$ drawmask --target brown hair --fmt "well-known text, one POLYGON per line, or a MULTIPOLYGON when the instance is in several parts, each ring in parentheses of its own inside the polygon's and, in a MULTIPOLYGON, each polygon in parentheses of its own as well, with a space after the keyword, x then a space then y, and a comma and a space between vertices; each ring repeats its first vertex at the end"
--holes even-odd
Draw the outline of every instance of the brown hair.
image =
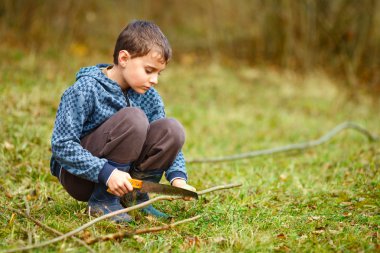
POLYGON ((161 50, 161 55, 166 63, 170 60, 172 52, 171 47, 166 37, 161 31, 158 26, 151 22, 139 20, 135 20, 128 24, 123 30, 118 37, 115 47, 113 57, 113 61, 116 66, 118 63, 118 55, 121 50, 127 50, 132 58, 143 56, 148 54, 153 47, 155 47, 159 50, 161 50))

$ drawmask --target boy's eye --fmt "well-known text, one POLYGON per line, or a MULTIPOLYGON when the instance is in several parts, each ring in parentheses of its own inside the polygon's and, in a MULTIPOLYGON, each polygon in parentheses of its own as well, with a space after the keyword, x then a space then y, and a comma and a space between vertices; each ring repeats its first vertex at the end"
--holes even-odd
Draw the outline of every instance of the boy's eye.
POLYGON ((151 68, 147 67, 149 68, 145 68, 145 72, 148 74, 151 74, 157 72, 158 75, 161 75, 162 71, 163 70, 158 71, 157 69, 151 68))

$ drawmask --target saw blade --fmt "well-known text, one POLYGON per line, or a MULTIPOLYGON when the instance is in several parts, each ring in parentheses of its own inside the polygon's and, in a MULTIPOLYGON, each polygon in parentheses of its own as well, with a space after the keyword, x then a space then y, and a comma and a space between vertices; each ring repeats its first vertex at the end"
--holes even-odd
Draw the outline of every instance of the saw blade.
POLYGON ((155 183, 147 181, 142 181, 142 185, 140 189, 141 192, 151 192, 163 194, 168 195, 177 195, 181 196, 190 197, 197 199, 198 199, 198 194, 195 192, 181 188, 163 184, 155 183))

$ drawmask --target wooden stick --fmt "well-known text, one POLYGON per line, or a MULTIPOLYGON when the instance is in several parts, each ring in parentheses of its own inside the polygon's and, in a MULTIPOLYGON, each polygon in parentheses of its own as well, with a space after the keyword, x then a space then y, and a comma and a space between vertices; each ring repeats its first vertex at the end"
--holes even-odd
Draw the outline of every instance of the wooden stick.
MULTIPOLYGON (((3 205, 2 208, 3 208, 16 213, 27 218, 32 221, 37 225, 46 230, 54 234, 58 235, 62 235, 64 234, 44 224, 38 220, 30 216, 30 215, 20 211, 21 210, 14 209, 14 208, 3 205)), ((72 237, 72 239, 79 243, 83 246, 90 252, 95 253, 95 251, 91 248, 82 240, 76 237, 72 237)))
MULTIPOLYGON (((201 217, 200 215, 194 217, 173 223, 171 224, 165 225, 158 227, 152 227, 154 228, 135 230, 134 232, 130 232, 124 231, 99 237, 95 238, 91 238, 84 241, 88 244, 92 244, 101 241, 115 240, 127 237, 131 237, 134 235, 146 233, 155 232, 163 230, 166 230, 177 225, 187 222, 195 220, 201 217)), ((201 195, 206 194, 210 192, 222 189, 226 189, 240 186, 243 184, 228 184, 230 185, 218 186, 214 187, 198 192, 198 195, 201 195)))
POLYGON ((280 147, 262 150, 260 150, 244 153, 231 155, 227 156, 207 158, 193 159, 187 160, 187 163, 213 163, 231 161, 235 160, 251 158, 259 156, 268 155, 296 150, 302 150, 317 146, 322 144, 328 141, 340 132, 346 129, 351 129, 355 130, 364 135, 371 141, 379 141, 379 137, 372 134, 367 130, 359 125, 352 122, 344 122, 334 128, 326 134, 318 139, 296 144, 292 144, 280 147))
POLYGON ((219 190, 226 189, 234 188, 242 186, 242 184, 240 183, 233 183, 235 184, 231 184, 225 185, 217 186, 207 189, 206 189, 202 191, 197 191, 198 195, 202 195, 215 191, 219 190))
POLYGON ((84 241, 88 244, 93 244, 100 241, 105 241, 121 239, 127 237, 131 237, 135 235, 148 233, 152 233, 160 231, 167 230, 180 224, 181 224, 199 219, 202 216, 200 215, 193 217, 176 222, 170 224, 166 224, 162 226, 154 227, 146 229, 141 229, 133 231, 135 232, 130 232, 124 231, 94 238, 90 238, 84 241))
MULTIPOLYGON (((140 204, 127 208, 112 212, 108 214, 99 217, 81 226, 74 230, 55 238, 38 244, 12 249, 5 251, 9 253, 12 252, 23 251, 43 247, 48 245, 65 239, 72 236, 89 227, 100 221, 114 216, 123 213, 129 212, 149 205, 157 201, 164 200, 168 200, 170 201, 184 198, 180 196, 159 196, 149 200, 140 204)), ((242 186, 239 184, 228 184, 230 185, 219 186, 204 190, 200 192, 200 195, 214 191, 236 187, 242 186)))

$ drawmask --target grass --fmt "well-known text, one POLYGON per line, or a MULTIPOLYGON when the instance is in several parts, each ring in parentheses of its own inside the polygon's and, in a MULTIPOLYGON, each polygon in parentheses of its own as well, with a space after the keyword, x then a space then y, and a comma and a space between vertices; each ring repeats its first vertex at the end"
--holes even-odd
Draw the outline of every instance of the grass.
MULTIPOLYGON (((144 235, 138 240, 132 239, 99 243, 91 247, 100 252, 142 251, 153 252, 260 252, 264 251, 327 252, 377 252, 380 248, 380 177, 379 173, 380 155, 380 143, 369 143, 365 137, 354 131, 347 131, 338 135, 328 143, 308 151, 216 164, 188 164, 189 183, 200 189, 233 182, 244 183, 241 188, 208 194, 198 201, 186 202, 180 201, 160 203, 156 205, 179 220, 202 214, 202 218, 194 222, 181 225, 169 231, 144 235)), ((244 66, 234 69, 212 64, 197 66, 171 64, 162 76, 158 88, 164 98, 168 116, 178 118, 187 130, 187 141, 183 151, 187 158, 218 156, 274 147, 318 138, 340 122, 347 120, 355 121, 376 134, 380 134, 379 104, 363 97, 354 102, 320 73, 301 78, 291 73, 281 73, 267 69, 256 69, 244 66)), ((1 205, 24 209, 27 201, 32 216, 62 232, 68 232, 90 220, 84 213, 87 204, 72 200, 55 178, 49 173, 50 139, 60 95, 74 81, 74 74, 79 66, 91 63, 79 59, 67 65, 68 60, 51 55, 26 55, 18 51, 2 51, 0 55, 5 59, 0 70, 0 183, 6 192, 0 198, 1 205)), ((0 207, 0 248, 4 250, 47 240, 54 237, 17 214, 12 220, 12 212, 0 207)), ((70 239, 35 251, 40 252, 85 252, 84 248, 70 239)), ((102 222, 86 230, 92 236, 116 232, 121 228, 109 222, 102 222)), ((138 221, 131 227, 140 228, 161 225, 160 221, 153 221, 135 213, 138 221)), ((104 58, 93 57, 94 62, 104 62, 104 58)))

